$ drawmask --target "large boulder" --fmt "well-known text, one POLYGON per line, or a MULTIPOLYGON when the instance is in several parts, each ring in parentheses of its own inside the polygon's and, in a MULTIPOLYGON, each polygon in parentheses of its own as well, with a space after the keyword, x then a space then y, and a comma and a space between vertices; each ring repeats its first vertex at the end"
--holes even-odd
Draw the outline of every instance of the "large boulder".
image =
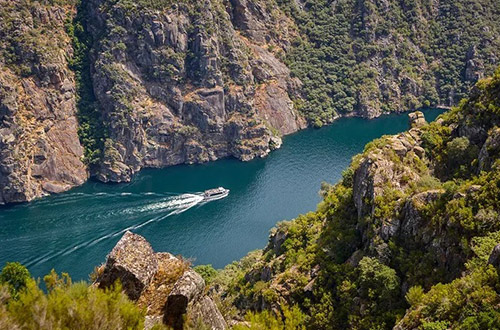
POLYGON ((133 300, 137 300, 140 296, 145 287, 147 287, 158 269, 158 260, 150 244, 141 236, 127 231, 113 249, 108 256, 104 270, 98 281, 98 285, 101 289, 112 285, 119 279, 123 286, 125 293, 133 300))
POLYGON ((205 287, 205 283, 203 279, 199 274, 192 270, 188 270, 177 281, 167 299, 164 317, 164 323, 169 326, 175 329, 182 329, 184 322, 184 315, 186 314, 189 304, 198 299, 203 293, 205 287))

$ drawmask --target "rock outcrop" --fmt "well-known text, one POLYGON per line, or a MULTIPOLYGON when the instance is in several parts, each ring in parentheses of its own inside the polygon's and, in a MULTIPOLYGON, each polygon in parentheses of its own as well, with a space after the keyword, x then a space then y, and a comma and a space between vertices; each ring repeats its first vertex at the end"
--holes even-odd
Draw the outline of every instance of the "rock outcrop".
POLYGON ((155 253, 148 242, 141 236, 127 231, 109 254, 105 265, 101 266, 95 285, 104 288, 109 287, 119 280, 125 293, 140 306, 146 308, 146 328, 150 328, 159 323, 163 323, 174 330, 184 329, 186 325, 193 327, 200 325, 206 326, 213 330, 226 329, 227 325, 219 310, 213 301, 205 292, 205 282, 201 276, 190 268, 187 262, 168 253, 155 253))
POLYGON ((109 254, 103 272, 98 281, 101 288, 112 286, 119 278, 125 291, 131 300, 137 300, 143 291, 150 283, 153 277, 158 270, 158 260, 150 244, 141 236, 127 231, 109 254))
POLYGON ((68 69, 68 58, 72 55, 71 41, 65 31, 64 24, 74 16, 74 10, 67 6, 42 4, 37 2, 0 1, 1 9, 4 13, 0 22, 0 51, 5 52, 16 50, 10 57, 0 56, 0 204, 28 201, 52 193, 58 193, 85 182, 88 176, 86 167, 82 162, 83 150, 77 134, 78 129, 74 73, 68 69))
POLYGON ((498 292, 500 259, 499 172, 498 146, 500 70, 493 77, 479 82, 469 99, 431 123, 427 123, 421 112, 409 114, 409 131, 392 136, 384 136, 369 143, 362 154, 355 156, 340 182, 335 185, 321 185, 323 199, 316 210, 288 222, 281 222, 272 230, 267 247, 261 251, 255 251, 222 271, 220 281, 214 280, 213 290, 228 307, 236 307, 242 317, 246 312, 267 310, 281 317, 288 311, 282 307, 298 305, 307 316, 310 328, 363 328, 377 327, 401 329, 419 329, 429 325, 457 327, 468 317, 471 324, 484 315, 492 315, 484 319, 497 321, 500 314, 498 292), (227 281, 228 276, 233 276, 234 281, 227 281))
POLYGON ((305 126, 305 122, 295 109, 291 97, 297 93, 300 83, 290 77, 289 69, 267 49, 261 36, 265 30, 256 33, 255 25, 264 25, 246 9, 247 3, 238 3, 234 15, 242 11, 250 23, 241 25, 242 29, 249 29, 246 38, 233 28, 230 13, 219 7, 223 3, 206 1, 168 5, 160 11, 137 4, 127 8, 122 2, 111 3, 103 0, 90 1, 91 15, 90 30, 94 36, 96 52, 93 69, 94 90, 103 112, 104 122, 108 124, 109 137, 105 145, 103 162, 96 174, 101 181, 129 181, 134 173, 143 167, 161 167, 178 164, 204 162, 230 156, 243 160, 248 160, 266 155, 280 144, 279 139, 282 135, 292 133, 305 126), (194 10, 201 15, 194 15, 194 10))

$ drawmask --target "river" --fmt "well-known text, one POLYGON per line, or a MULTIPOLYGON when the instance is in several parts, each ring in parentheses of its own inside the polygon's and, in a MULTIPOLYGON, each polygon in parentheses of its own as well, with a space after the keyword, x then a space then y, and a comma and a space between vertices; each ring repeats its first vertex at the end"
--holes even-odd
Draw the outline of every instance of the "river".
MULTIPOLYGON (((127 229, 144 236, 156 251, 164 251, 190 258, 194 264, 211 264, 218 269, 251 251, 266 246, 269 230, 280 220, 291 219, 302 213, 313 211, 320 200, 318 193, 322 181, 336 183, 353 156, 362 151, 366 143, 385 134, 394 134, 408 129, 407 114, 393 114, 370 120, 355 118, 343 118, 322 129, 310 129, 285 137, 282 148, 273 152, 266 158, 245 162, 229 159, 198 165, 183 165, 160 169, 144 169, 129 184, 107 184, 91 181, 68 192, 27 203, 0 208, 0 268, 6 261, 18 261, 27 266, 34 277, 41 277, 54 268, 59 272, 68 272, 74 280, 86 280, 94 267, 105 261, 105 257, 127 229), (227 198, 202 204, 200 194, 204 189, 222 186, 232 190, 227 198)), ((434 120, 441 110, 425 110, 426 119, 434 120)))

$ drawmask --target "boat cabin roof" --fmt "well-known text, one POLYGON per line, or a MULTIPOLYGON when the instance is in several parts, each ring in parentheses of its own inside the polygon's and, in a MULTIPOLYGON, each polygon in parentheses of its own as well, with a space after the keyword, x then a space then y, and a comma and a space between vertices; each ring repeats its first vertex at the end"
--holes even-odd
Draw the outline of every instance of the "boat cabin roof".
POLYGON ((220 193, 225 191, 226 190, 222 187, 217 187, 219 188, 215 188, 207 190, 203 193, 207 194, 220 193))

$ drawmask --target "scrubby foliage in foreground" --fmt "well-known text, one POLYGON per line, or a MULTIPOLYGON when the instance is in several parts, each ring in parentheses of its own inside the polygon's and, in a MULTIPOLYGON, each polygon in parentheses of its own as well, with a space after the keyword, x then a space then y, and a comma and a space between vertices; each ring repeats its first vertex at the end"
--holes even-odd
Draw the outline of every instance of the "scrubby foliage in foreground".
POLYGON ((122 292, 120 284, 109 290, 101 290, 84 282, 72 283, 68 275, 63 273, 61 277, 53 271, 43 279, 48 290, 45 292, 41 289, 38 281, 32 278, 26 268, 18 263, 8 263, 0 275, 0 329, 143 329, 144 315, 122 292))
POLYGON ((407 329, 500 329, 500 289, 499 270, 487 262, 493 249, 500 241, 500 69, 493 76, 478 83, 469 98, 434 122, 393 137, 385 136, 368 144, 363 154, 354 157, 350 168, 346 170, 342 181, 334 186, 324 185, 321 192, 324 198, 316 211, 303 215, 292 221, 280 223, 272 233, 266 250, 253 252, 240 261, 227 266, 212 281, 225 307, 224 313, 233 317, 249 312, 273 313, 286 322, 283 306, 298 306, 303 314, 301 325, 311 329, 407 329))

